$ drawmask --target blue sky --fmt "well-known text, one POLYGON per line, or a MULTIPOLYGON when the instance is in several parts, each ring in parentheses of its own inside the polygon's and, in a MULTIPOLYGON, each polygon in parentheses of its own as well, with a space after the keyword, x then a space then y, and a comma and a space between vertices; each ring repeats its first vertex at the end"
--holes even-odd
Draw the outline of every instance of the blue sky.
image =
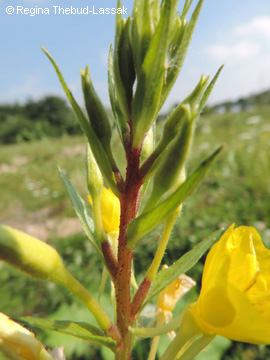
MULTIPOLYGON (((114 7, 117 3, 113 0, 0 0, 0 15, 1 47, 0 66, 1 70, 0 93, 0 103, 23 102, 28 99, 36 99, 49 94, 64 96, 61 87, 49 62, 40 49, 42 44, 54 57, 74 94, 80 103, 82 103, 79 69, 89 65, 91 74, 95 87, 106 105, 109 105, 107 90, 107 71, 106 64, 108 51, 114 35, 114 15, 55 15, 53 6, 60 6, 64 8, 94 6, 96 10, 101 7, 114 7), (50 14, 33 16, 17 14, 17 5, 24 9, 35 7, 49 8, 50 14), (13 6, 15 12, 10 15, 6 13, 7 6, 13 6)), ((194 86, 202 74, 213 76, 220 65, 225 63, 225 67, 209 103, 231 100, 270 88, 270 0, 206 0, 181 74, 174 87, 165 107, 182 100, 194 86)), ((121 0, 130 14, 132 8, 133 0, 121 0)), ((184 1, 180 0, 179 9, 184 1)))

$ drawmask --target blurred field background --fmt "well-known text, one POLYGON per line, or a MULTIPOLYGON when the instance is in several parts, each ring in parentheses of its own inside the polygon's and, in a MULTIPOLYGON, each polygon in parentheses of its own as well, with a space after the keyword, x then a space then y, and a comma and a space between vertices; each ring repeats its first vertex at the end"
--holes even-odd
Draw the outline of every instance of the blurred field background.
MULTIPOLYGON (((101 266, 76 217, 64 186, 58 172, 59 165, 83 197, 87 202, 87 191, 85 179, 85 141, 71 111, 62 99, 52 97, 36 102, 29 102, 24 106, 0 106, 0 187, 1 191, 0 212, 1 223, 10 225, 48 242, 60 252, 68 268, 96 297, 101 279, 101 266)), ((196 193, 184 205, 182 214, 176 225, 165 256, 164 263, 170 264, 206 236, 222 226, 226 228, 232 223, 256 227, 266 246, 270 246, 270 91, 235 103, 227 103, 207 109, 198 122, 191 156, 187 169, 188 174, 209 154, 221 144, 225 144, 225 148, 210 170, 205 180, 196 193)), ((65 290, 53 284, 33 280, 26 277, 4 263, 0 263, 0 311, 14 317, 29 315, 62 320, 91 321, 91 317, 76 299, 65 290)), ((270 348, 262 346, 253 346, 234 342, 218 337, 196 360, 211 360, 270 359, 270 348)), ((111 359, 111 353, 94 345, 55 333, 37 331, 33 329, 41 340, 50 348, 65 345, 66 349, 67 359, 111 359)), ((137 245, 134 258, 136 271, 139 279, 149 264, 157 245, 155 239, 161 229, 157 230, 137 245)), ((203 260, 188 273, 197 281, 197 287, 181 301, 175 310, 176 314, 188 302, 195 300, 199 291, 203 260)), ((144 360, 149 344, 146 340, 135 346, 134 359, 144 360)), ((114 136, 113 142, 120 166, 124 166, 123 157, 117 137, 114 136)), ((109 296, 102 295, 100 302, 112 314, 109 296)), ((168 340, 165 336, 161 341, 161 349, 168 345, 168 340)), ((158 120, 158 133, 161 129, 165 116, 158 120)), ((155 311, 155 305, 148 310, 155 311)))

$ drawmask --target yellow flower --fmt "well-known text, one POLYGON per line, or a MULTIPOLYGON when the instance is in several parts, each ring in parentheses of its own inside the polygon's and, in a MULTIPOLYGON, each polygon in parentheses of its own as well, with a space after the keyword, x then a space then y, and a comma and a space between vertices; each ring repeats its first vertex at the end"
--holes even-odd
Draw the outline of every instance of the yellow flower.
POLYGON ((206 333, 214 333, 234 340, 258 344, 270 344, 270 251, 265 248, 257 231, 251 227, 240 227, 235 229, 233 224, 212 248, 209 253, 206 260, 203 275, 201 292, 198 301, 193 307, 193 315, 201 329, 206 333))
POLYGON ((34 334, 10 319, 5 315, 0 312, 0 351, 10 359, 19 360, 54 360, 46 351, 40 341, 35 338, 34 334))
MULTIPOLYGON (((116 231, 119 231, 120 219, 120 204, 119 199, 115 196, 111 190, 112 189, 106 189, 105 186, 102 190, 100 201, 100 206, 103 226, 105 231, 108 233, 116 231)), ((92 205, 92 200, 91 196, 88 196, 90 202, 92 205)))

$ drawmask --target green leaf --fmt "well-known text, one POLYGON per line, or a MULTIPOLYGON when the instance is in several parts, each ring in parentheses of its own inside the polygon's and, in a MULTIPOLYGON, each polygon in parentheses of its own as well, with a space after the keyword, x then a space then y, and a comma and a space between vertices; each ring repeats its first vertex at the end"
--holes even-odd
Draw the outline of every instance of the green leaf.
POLYGON ((198 112, 200 113, 203 109, 209 97, 210 96, 216 82, 224 66, 223 64, 218 70, 214 77, 210 83, 207 87, 203 95, 198 108, 198 112))
MULTIPOLYGON (((171 59, 170 61, 172 65, 168 69, 166 78, 166 82, 163 87, 161 96, 160 107, 163 105, 174 83, 177 78, 182 67, 186 56, 193 33, 200 14, 203 3, 204 0, 199 0, 199 1, 194 11, 188 24, 184 24, 184 17, 180 20, 182 20, 183 26, 179 30, 179 37, 177 41, 172 44, 170 44, 170 48, 175 49, 171 55, 171 59)), ((185 16, 190 6, 192 1, 186 3, 183 10, 185 16)))
POLYGON ((134 58, 136 67, 136 71, 138 75, 140 74, 143 61, 148 49, 152 39, 153 34, 153 30, 151 27, 151 14, 150 10, 151 10, 150 0, 139 0, 134 5, 134 9, 132 19, 132 44, 134 51, 134 58))
POLYGON ((123 112, 121 106, 121 104, 118 98, 118 95, 115 83, 114 64, 114 57, 112 45, 111 45, 109 53, 108 64, 108 85, 110 101, 112 109, 114 115, 114 119, 117 126, 118 131, 125 148, 128 146, 129 142, 129 128, 123 112))
POLYGON ((118 53, 119 69, 122 82, 125 90, 127 102, 129 109, 129 113, 131 113, 131 107, 133 95, 133 85, 136 77, 134 64, 132 47, 130 41, 130 33, 131 21, 130 16, 123 25, 120 40, 118 46, 118 53))
POLYGON ((44 319, 37 318, 26 316, 14 320, 26 324, 36 328, 54 331, 73 336, 77 338, 81 339, 98 344, 103 345, 111 349, 112 351, 116 351, 116 342, 112 338, 104 336, 101 330, 95 326, 88 323, 82 322, 60 321, 44 319))
POLYGON ((129 224, 127 231, 128 247, 131 248, 145 235, 156 227, 171 213, 193 193, 197 188, 202 181, 205 176, 207 171, 223 147, 220 147, 209 157, 204 161, 201 164, 186 180, 185 182, 178 187, 176 191, 165 200, 152 209, 136 218, 129 224))
MULTIPOLYGON (((129 110, 124 86, 122 80, 119 65, 120 67, 119 58, 119 46, 122 35, 125 19, 122 19, 121 15, 120 13, 116 15, 115 32, 114 50, 113 63, 113 67, 114 81, 116 93, 119 103, 121 107, 121 111, 123 114, 126 120, 129 119, 129 110)), ((117 8, 121 8, 121 0, 118 0, 117 4, 117 8)))
POLYGON ((95 234, 95 230, 94 221, 91 213, 87 206, 86 206, 84 201, 77 192, 69 180, 59 168, 59 172, 64 182, 66 187, 72 203, 75 211, 82 225, 84 230, 90 241, 102 259, 103 257, 99 242, 95 234))
POLYGON ((220 237, 223 231, 224 230, 218 230, 210 235, 188 252, 186 253, 170 267, 159 272, 155 278, 149 293, 144 304, 145 305, 156 295, 160 293, 161 291, 178 277, 182 274, 186 273, 192 267, 197 263, 202 256, 220 237))
POLYGON ((134 147, 139 147, 142 140, 145 134, 149 128, 157 113, 158 109, 161 92, 163 84, 164 68, 165 60, 169 41, 168 36, 171 27, 172 15, 175 9, 175 0, 167 0, 164 6, 159 22, 148 50, 143 62, 142 68, 138 78, 138 82, 134 99, 132 113, 134 132, 134 147))
POLYGON ((115 181, 110 161, 102 145, 95 134, 88 120, 74 98, 65 81, 57 65, 51 55, 47 51, 43 46, 42 49, 47 56, 51 62, 57 74, 61 84, 74 111, 85 134, 91 147, 93 153, 99 166, 102 173, 115 195, 119 197, 119 192, 115 181))

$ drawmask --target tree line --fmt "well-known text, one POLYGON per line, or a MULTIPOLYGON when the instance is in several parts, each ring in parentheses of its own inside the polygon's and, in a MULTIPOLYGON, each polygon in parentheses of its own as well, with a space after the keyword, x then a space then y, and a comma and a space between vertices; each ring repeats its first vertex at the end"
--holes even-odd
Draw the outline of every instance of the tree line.
POLYGON ((72 110, 63 99, 55 96, 47 96, 37 101, 29 100, 23 105, 17 104, 0 105, 0 143, 5 144, 9 144, 24 141, 32 141, 41 139, 44 137, 58 137, 65 134, 74 135, 82 133, 79 125, 72 110))

